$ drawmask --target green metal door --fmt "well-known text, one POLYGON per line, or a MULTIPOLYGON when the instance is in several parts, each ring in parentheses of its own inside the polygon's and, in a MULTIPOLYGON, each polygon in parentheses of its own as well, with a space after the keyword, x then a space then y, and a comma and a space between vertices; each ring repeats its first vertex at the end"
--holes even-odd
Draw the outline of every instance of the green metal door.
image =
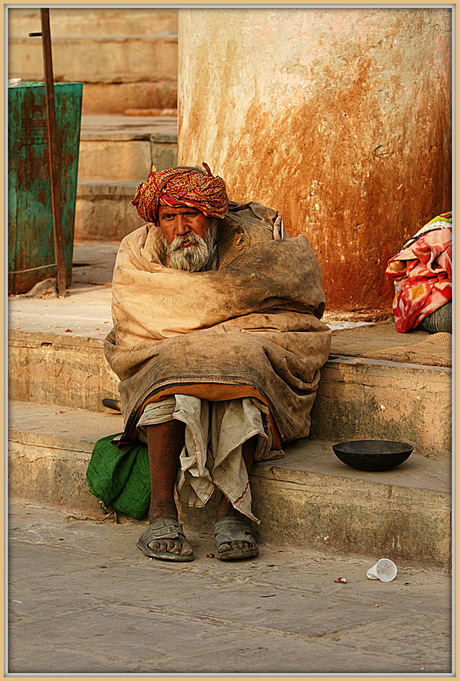
MULTIPOLYGON (((50 277, 56 277, 48 147, 45 88, 44 83, 23 83, 18 87, 8 88, 8 294, 26 293, 38 282, 50 277)), ((81 117, 82 83, 54 83, 58 143, 60 151, 60 178, 66 281, 68 287, 71 283, 74 227, 81 117)))

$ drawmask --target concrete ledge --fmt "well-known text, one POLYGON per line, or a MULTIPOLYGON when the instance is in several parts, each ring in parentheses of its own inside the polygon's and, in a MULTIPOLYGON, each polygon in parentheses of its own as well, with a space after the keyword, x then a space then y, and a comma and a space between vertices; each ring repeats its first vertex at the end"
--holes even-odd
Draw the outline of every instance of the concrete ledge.
POLYGON ((151 146, 149 140, 137 140, 127 137, 125 139, 111 140, 105 141, 81 139, 79 150, 79 178, 103 180, 123 180, 132 179, 140 181, 147 175, 151 166, 151 146))
MULTIPOLYGON (((53 38, 52 47, 55 80, 61 80, 62 76, 76 80, 81 73, 124 73, 136 76, 144 73, 147 63, 149 72, 152 77, 177 79, 178 50, 177 33, 170 31, 163 31, 155 35, 130 36, 124 35, 113 36, 89 35, 82 37, 65 37, 53 38)), ((42 50, 41 41, 24 38, 10 38, 9 43, 9 77, 17 75, 24 80, 39 80, 43 79, 42 50)))
MULTIPOLYGON (((451 369, 344 357, 328 361, 322 369, 321 380, 312 414, 312 438, 338 441, 373 438, 402 440, 411 443, 423 456, 450 458, 452 453, 451 390, 451 369)), ((103 339, 111 326, 101 326, 99 307, 92 322, 89 307, 85 311, 88 320, 78 336, 74 335, 76 320, 65 322, 71 324, 74 334, 33 332, 25 330, 11 329, 9 342, 10 396, 13 400, 37 401, 47 404, 59 404, 94 410, 102 410, 101 401, 103 397, 116 397, 118 393, 118 379, 108 366, 103 353, 103 339)), ((14 314, 10 321, 21 320, 14 314)))
POLYGON ((85 179, 106 180, 110 182, 132 180, 140 182, 145 180, 153 164, 159 170, 177 165, 177 144, 173 135, 170 142, 165 136, 157 135, 142 136, 137 133, 121 132, 113 134, 102 139, 100 133, 82 135, 79 150, 79 178, 85 179))
POLYGON ((94 443, 98 439, 112 433, 121 432, 123 428, 121 416, 106 414, 96 414, 86 411, 16 402, 10 402, 9 411, 9 462, 8 473, 9 495, 47 505, 60 507, 66 510, 91 515, 102 515, 98 501, 88 491, 85 476, 88 463, 94 443))
POLYGON ((138 183, 145 180, 153 164, 158 170, 177 165, 177 121, 176 117, 158 116, 91 115, 85 114, 82 118, 79 155, 79 182, 104 181, 111 185, 130 181, 138 183))
MULTIPOLYGON (((136 129, 141 126, 133 125, 131 129, 128 124, 122 129, 110 129, 93 131, 86 129, 82 129, 81 138, 81 142, 101 142, 105 143, 132 142, 144 141, 153 143, 177 145, 177 134, 172 132, 151 131, 136 129)), ((118 178, 111 178, 107 181, 114 181, 118 178)), ((129 180, 129 178, 121 178, 121 181, 129 180)), ((129 116, 127 120, 129 124, 129 116)))
POLYGON ((102 140, 119 139, 128 140, 135 139, 150 140, 173 143, 177 142, 177 118, 170 116, 129 116, 114 114, 107 115, 93 114, 82 114, 81 138, 89 141, 94 140, 102 140))
POLYGON ((339 440, 376 438, 402 440, 411 443, 427 456, 450 456, 452 451, 452 370, 448 368, 348 357, 337 357, 329 360, 321 371, 321 380, 312 413, 312 437, 339 440))
MULTIPOLYGON (((383 555, 445 568, 450 567, 451 487, 450 466, 447 460, 432 460, 415 453, 400 467, 384 473, 366 473, 353 470, 338 461, 332 453, 330 441, 302 440, 286 448, 285 459, 257 464, 251 477, 255 514, 262 521, 257 533, 261 541, 287 545, 292 544, 364 555, 383 555)), ((9 417, 9 496, 90 515, 101 513, 97 501, 87 490, 85 474, 94 442, 99 438, 122 431, 121 416, 21 402, 11 402, 9 417)), ((188 525, 208 532, 212 528, 214 503, 203 509, 182 509, 182 517, 188 525)))
POLYGON ((120 180, 115 182, 102 181, 81 180, 77 189, 77 198, 92 199, 107 198, 112 199, 116 199, 120 198, 124 200, 132 199, 137 187, 136 181, 132 180, 128 180, 124 181, 120 180))
POLYGON ((78 184, 75 220, 75 239, 81 239, 120 240, 127 234, 146 223, 139 217, 136 210, 131 204, 137 188, 138 182, 134 181, 120 181, 111 183, 103 181, 82 181, 78 184))
POLYGON ((451 471, 447 461, 434 461, 414 452, 406 462, 392 471, 377 473, 356 471, 344 465, 334 456, 330 443, 314 441, 301 441, 287 448, 288 458, 279 462, 258 464, 252 476, 252 489, 255 500, 254 511, 261 521, 260 536, 265 541, 296 542, 300 536, 305 544, 319 548, 327 546, 342 552, 384 555, 393 559, 421 560, 426 563, 446 567, 450 565, 451 519, 451 471))
MULTIPOLYGON (((118 398, 118 379, 104 359, 102 339, 52 334, 32 333, 15 331, 10 333, 9 352, 9 399, 33 402, 51 405, 57 404, 96 411, 106 411, 101 402, 104 397, 118 398)), ((108 334, 109 327, 103 331, 108 334)))
MULTIPOLYGON (((148 8, 114 8, 108 7, 100 8, 68 7, 62 8, 52 7, 50 14, 51 32, 53 38, 68 36, 86 36, 91 32, 97 31, 104 35, 119 34, 138 35, 142 33, 152 34, 164 31, 177 31, 178 17, 178 9, 148 8)), ((15 7, 8 10, 8 24, 9 36, 18 38, 27 36, 29 32, 41 30, 39 9, 15 7)))
POLYGON ((83 114, 110 114, 123 113, 129 109, 170 109, 177 108, 177 81, 148 82, 140 79, 134 82, 126 82, 119 78, 114 82, 107 82, 110 77, 101 77, 99 82, 95 81, 93 76, 93 82, 88 82, 90 78, 82 78, 77 79, 84 82, 82 108, 83 114))

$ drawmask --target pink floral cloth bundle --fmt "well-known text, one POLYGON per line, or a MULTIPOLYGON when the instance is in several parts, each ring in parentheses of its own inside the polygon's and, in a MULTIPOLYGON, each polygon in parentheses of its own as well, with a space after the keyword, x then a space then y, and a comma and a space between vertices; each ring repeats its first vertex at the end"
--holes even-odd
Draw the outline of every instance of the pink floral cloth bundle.
POLYGON ((393 303, 396 331, 403 333, 418 326, 421 321, 452 299, 452 213, 448 212, 436 217, 403 244, 403 250, 389 260, 385 273, 396 282, 397 287, 393 303))

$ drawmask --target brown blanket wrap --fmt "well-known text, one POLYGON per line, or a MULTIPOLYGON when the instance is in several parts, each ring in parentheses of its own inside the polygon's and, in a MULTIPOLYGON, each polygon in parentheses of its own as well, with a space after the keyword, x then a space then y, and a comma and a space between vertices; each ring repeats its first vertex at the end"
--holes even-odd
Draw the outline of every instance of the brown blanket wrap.
POLYGON ((123 238, 114 268, 112 310, 114 327, 105 340, 105 355, 111 367, 120 379, 120 398, 125 424, 124 440, 130 440, 135 434, 135 426, 147 400, 176 386, 179 394, 181 385, 202 387, 194 393, 207 398, 206 385, 249 386, 248 395, 254 395, 254 389, 263 396, 284 442, 308 436, 310 428, 310 414, 320 377, 320 368, 328 358, 331 332, 320 320, 325 306, 320 267, 305 237, 278 239, 280 214, 254 203, 231 205, 230 211, 218 226, 218 270, 192 273, 169 268, 158 227, 152 224, 145 225, 123 238))

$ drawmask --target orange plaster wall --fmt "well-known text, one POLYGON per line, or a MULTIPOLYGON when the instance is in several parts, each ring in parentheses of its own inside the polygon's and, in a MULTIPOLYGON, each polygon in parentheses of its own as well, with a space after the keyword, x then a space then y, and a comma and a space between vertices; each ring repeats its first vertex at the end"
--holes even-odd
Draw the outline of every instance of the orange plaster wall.
POLYGON ((383 273, 388 259, 397 252, 403 240, 436 215, 451 208, 451 9, 342 9, 190 9, 179 12, 179 164, 209 163, 213 172, 225 178, 231 199, 241 201, 254 200, 280 210, 290 236, 306 235, 321 264, 328 311, 365 312, 391 309, 393 286, 383 273))

